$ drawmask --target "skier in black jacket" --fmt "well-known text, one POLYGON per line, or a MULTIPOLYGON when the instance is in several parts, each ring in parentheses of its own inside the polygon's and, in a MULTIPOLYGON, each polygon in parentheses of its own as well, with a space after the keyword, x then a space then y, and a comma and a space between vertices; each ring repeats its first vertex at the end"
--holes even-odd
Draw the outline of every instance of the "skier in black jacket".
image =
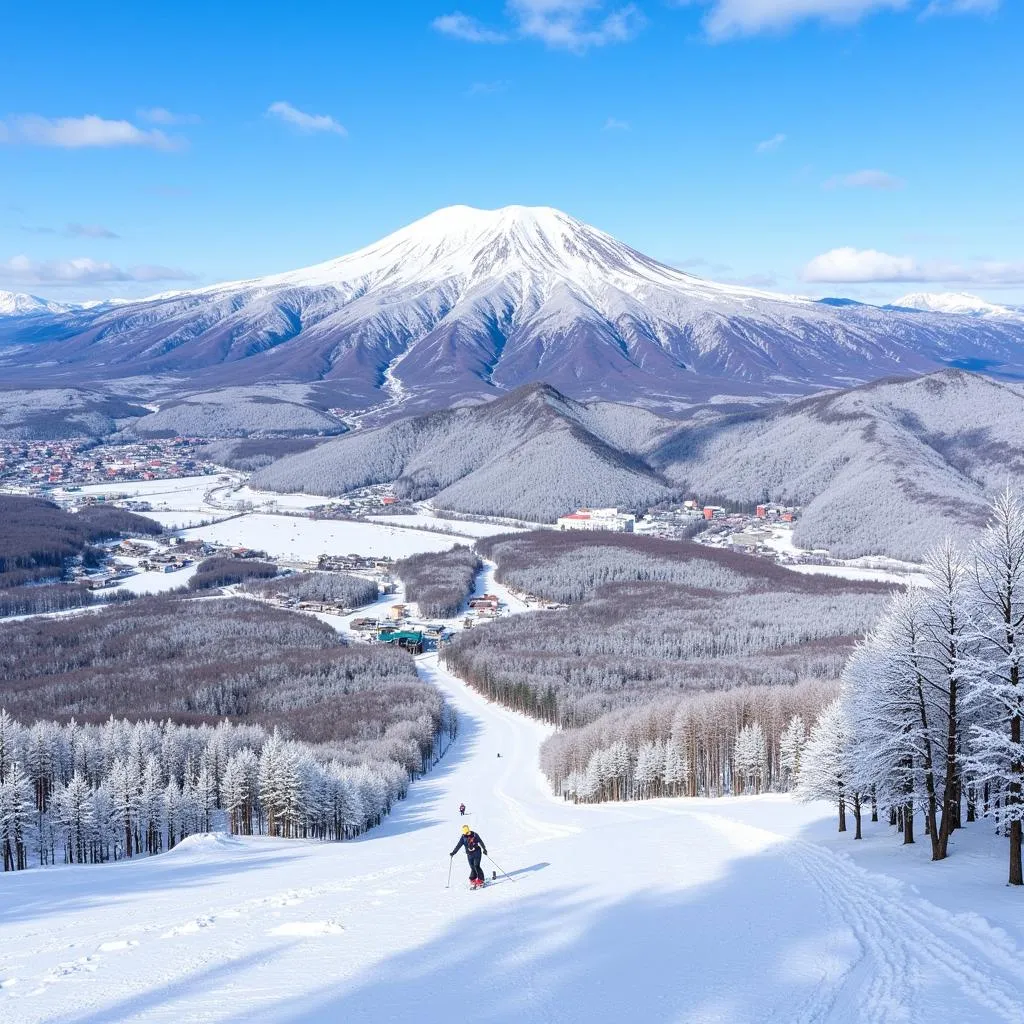
POLYGON ((480 836, 469 828, 469 826, 463 825, 461 838, 449 856, 454 857, 460 848, 465 848, 471 872, 470 877, 471 889, 484 886, 484 875, 481 869, 481 854, 487 854, 486 846, 480 836))

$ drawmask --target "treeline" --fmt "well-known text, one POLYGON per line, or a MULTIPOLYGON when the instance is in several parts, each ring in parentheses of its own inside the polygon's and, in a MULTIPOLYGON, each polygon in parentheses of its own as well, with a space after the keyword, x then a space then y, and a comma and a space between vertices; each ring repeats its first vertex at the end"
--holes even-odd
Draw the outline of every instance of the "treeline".
MULTIPOLYGON (((416 772, 392 757, 341 759, 325 748, 283 738, 279 731, 250 725, 179 725, 172 722, 109 720, 101 725, 38 721, 27 727, 18 724, 0 707, 0 843, 5 871, 57 863, 96 863, 169 850, 188 835, 226 826, 232 833, 341 840, 351 838, 378 824, 405 792, 416 772)), ((455 733, 455 719, 446 713, 431 739, 431 754, 423 769, 439 757, 455 733)), ((411 728, 407 741, 419 742, 411 728)))
POLYGON ((275 576, 278 571, 276 564, 253 559, 244 559, 221 555, 214 555, 201 562, 187 584, 191 590, 199 590, 217 588, 256 579, 265 579, 275 576))
POLYGON ((61 584, 63 585, 25 586, 0 589, 0 618, 45 614, 134 599, 135 595, 129 591, 121 589, 106 589, 97 593, 79 584, 61 584))
POLYGON ((336 572, 303 572, 261 581, 248 581, 240 588, 245 592, 260 596, 294 600, 303 602, 330 603, 353 608, 376 601, 379 595, 379 587, 376 581, 348 573, 336 572))
POLYGON ((934 861, 944 859, 957 828, 981 815, 992 816, 1009 840, 1009 883, 1022 885, 1022 822, 1024 818, 1024 675, 1024 499, 1008 491, 995 501, 988 530, 966 552, 949 541, 927 556, 926 569, 930 586, 895 596, 882 622, 861 642, 844 672, 840 697, 818 718, 803 756, 799 788, 806 797, 831 799, 838 803, 840 831, 846 830, 846 814, 851 811, 858 839, 865 806, 876 818, 879 807, 908 843, 915 841, 915 819, 922 818, 934 861))
POLYGON ((420 553, 401 560, 395 564, 395 573, 404 582, 406 599, 416 602, 422 615, 431 618, 452 618, 458 613, 473 590, 476 577, 482 565, 480 558, 472 549, 464 546, 457 546, 448 551, 420 553))
POLYGON ((556 732, 541 747, 541 767, 556 793, 580 802, 643 799, 665 796, 721 796, 725 794, 788 789, 794 780, 805 735, 805 723, 814 721, 839 690, 835 681, 810 681, 794 685, 748 686, 666 700, 610 712, 584 727, 556 732))

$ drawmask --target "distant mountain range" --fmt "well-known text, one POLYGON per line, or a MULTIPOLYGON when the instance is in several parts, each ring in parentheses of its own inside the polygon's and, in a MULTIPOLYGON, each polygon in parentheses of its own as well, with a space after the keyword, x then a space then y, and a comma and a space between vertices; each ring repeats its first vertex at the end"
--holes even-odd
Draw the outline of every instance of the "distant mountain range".
POLYGON ((637 403, 666 411, 719 396, 795 396, 896 375, 918 374, 953 365, 1009 377, 1024 374, 1024 314, 1006 307, 976 308, 914 295, 886 308, 841 300, 815 301, 702 280, 653 260, 595 228, 550 208, 509 207, 493 211, 445 208, 355 253, 300 271, 129 301, 74 306, 0 293, 0 378, 18 386, 108 385, 120 380, 120 394, 177 396, 279 382, 313 384, 314 406, 368 413, 370 421, 499 396, 529 382, 546 381, 573 398, 637 403))
POLYGON ((646 506, 691 496, 748 505, 767 500, 803 505, 795 539, 804 547, 826 547, 840 556, 883 554, 915 559, 938 540, 984 522, 988 498, 1007 483, 1024 484, 1024 389, 960 371, 948 370, 915 379, 888 381, 790 402, 757 412, 714 415, 706 408, 688 422, 667 420, 642 409, 610 403, 577 403, 547 385, 532 385, 487 405, 421 416, 350 434, 273 463, 253 477, 255 487, 331 495, 369 484, 393 483, 401 494, 452 510, 548 521, 580 505, 646 506))

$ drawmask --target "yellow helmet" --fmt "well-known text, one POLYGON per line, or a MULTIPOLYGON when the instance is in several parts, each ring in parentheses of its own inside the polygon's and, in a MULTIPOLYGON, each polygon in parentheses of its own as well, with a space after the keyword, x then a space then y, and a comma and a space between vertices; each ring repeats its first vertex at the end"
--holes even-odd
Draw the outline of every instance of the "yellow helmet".
POLYGON ((468 825, 462 825, 462 835, 469 835, 471 831, 468 825))

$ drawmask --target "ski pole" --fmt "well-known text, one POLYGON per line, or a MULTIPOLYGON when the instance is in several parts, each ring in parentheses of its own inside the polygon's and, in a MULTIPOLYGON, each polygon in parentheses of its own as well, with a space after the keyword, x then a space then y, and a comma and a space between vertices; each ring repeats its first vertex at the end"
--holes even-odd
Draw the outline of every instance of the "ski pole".
POLYGON ((514 882, 517 880, 512 876, 507 874, 495 860, 487 853, 488 860, 489 859, 501 873, 504 877, 508 878, 510 881, 514 882))
POLYGON ((450 888, 450 881, 452 870, 454 857, 450 857, 449 864, 448 880, 447 880, 445 888, 450 888))

